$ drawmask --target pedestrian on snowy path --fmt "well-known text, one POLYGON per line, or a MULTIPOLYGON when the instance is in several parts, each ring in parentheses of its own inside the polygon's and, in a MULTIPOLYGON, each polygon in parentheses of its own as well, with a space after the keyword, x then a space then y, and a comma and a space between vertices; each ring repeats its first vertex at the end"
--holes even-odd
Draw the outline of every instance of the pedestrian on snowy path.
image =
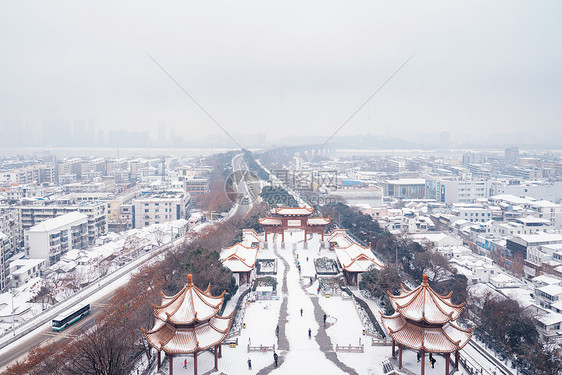
POLYGON ((301 307, 300 312, 301 318, 303 315, 303 310, 301 307))
POLYGON ((276 330, 276 335, 279 336, 279 325, 277 325, 276 330))
POLYGON ((309 327, 308 334, 309 339, 311 339, 311 330, 309 327))
POLYGON ((184 362, 184 366, 182 367, 187 368, 187 361, 185 358, 184 362))
POLYGON ((431 366, 432 364, 432 369, 433 369, 436 362, 435 358, 432 357, 430 360, 431 366))
POLYGON ((325 313, 323 316, 323 318, 324 326, 326 324, 327 316, 325 313))
POLYGON ((279 367, 278 366, 278 354, 275 352, 274 351, 273 358, 274 356, 275 368, 279 367))
POLYGON ((251 370, 252 370, 252 367, 251 360, 249 357, 247 362, 248 364, 248 369, 251 370))

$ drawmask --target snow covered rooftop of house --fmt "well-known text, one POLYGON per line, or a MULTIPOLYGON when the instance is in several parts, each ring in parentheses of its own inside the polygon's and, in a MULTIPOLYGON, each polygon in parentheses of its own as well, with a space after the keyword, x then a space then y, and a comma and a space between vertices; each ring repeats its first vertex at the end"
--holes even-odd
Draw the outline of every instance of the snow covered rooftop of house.
POLYGON ((356 243, 354 243, 346 247, 335 247, 335 252, 339 262, 346 271, 351 272, 364 272, 373 266, 379 269, 385 268, 382 263, 373 253, 369 247, 366 248, 356 243))
POLYGON ((545 285, 545 286, 537 288, 536 290, 549 295, 551 296, 562 295, 562 286, 558 285, 545 285))
POLYGON ((557 324, 562 322, 562 314, 554 312, 549 311, 547 314, 537 317, 537 320, 546 326, 551 326, 549 325, 557 324))
POLYGON ((534 277, 531 281, 535 284, 543 284, 550 285, 555 284, 559 285, 562 281, 561 279, 552 276, 544 275, 539 275, 541 276, 534 277))
POLYGON ((522 239, 528 243, 552 242, 555 241, 562 241, 562 234, 542 233, 539 233, 535 234, 519 234, 516 236, 522 239))
POLYGON ((233 272, 248 272, 254 269, 258 251, 258 247, 249 247, 244 245, 239 242, 231 247, 223 250, 221 254, 220 258, 224 266, 228 268, 233 272))

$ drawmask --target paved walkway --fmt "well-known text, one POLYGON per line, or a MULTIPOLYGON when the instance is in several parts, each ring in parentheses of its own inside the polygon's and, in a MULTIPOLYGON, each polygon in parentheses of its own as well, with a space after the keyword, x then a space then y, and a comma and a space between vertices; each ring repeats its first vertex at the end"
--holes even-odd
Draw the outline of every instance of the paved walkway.
MULTIPOLYGON (((287 243, 286 249, 277 250, 277 243, 273 242, 275 255, 284 266, 282 287, 283 299, 279 316, 279 335, 278 340, 280 372, 294 371, 297 367, 300 372, 313 372, 324 356, 332 365, 325 364, 319 368, 333 367, 331 373, 357 374, 357 372, 339 361, 333 349, 332 343, 323 324, 323 318, 324 312, 321 308, 317 297, 306 292, 296 266, 296 252, 293 243, 287 243), (289 337, 296 346, 292 348, 289 343, 289 337), (309 339, 307 332, 309 328, 312 332, 309 339), (299 309, 303 310, 302 316, 299 309)), ((258 371, 259 375, 269 374, 276 371, 272 357, 272 364, 258 371)))
MULTIPOLYGON (((290 351, 290 345, 286 335, 286 326, 288 322, 288 294, 287 275, 290 269, 289 263, 281 256, 277 250, 276 244, 274 244, 274 253, 283 264, 283 280, 281 290, 283 296, 283 300, 280 309, 278 326, 279 326, 278 342, 277 347, 279 351, 278 367, 282 366, 286 353, 290 351)), ((263 375, 268 374, 276 368, 273 359, 273 354, 272 357, 272 364, 260 370, 256 375, 263 375)))
MULTIPOLYGON (((304 286, 305 281, 309 278, 304 279, 300 276, 300 284, 301 288, 309 297, 314 307, 314 315, 316 322, 318 322, 320 328, 315 337, 320 349, 325 354, 326 358, 336 365, 340 369, 349 374, 358 374, 355 370, 342 363, 337 357, 336 352, 333 351, 333 345, 330 338, 327 334, 326 329, 331 325, 328 323, 323 323, 325 312, 321 307, 318 301, 318 296, 307 292, 304 286)), ((296 263, 296 251, 293 251, 293 256, 295 256, 295 265, 296 263)))

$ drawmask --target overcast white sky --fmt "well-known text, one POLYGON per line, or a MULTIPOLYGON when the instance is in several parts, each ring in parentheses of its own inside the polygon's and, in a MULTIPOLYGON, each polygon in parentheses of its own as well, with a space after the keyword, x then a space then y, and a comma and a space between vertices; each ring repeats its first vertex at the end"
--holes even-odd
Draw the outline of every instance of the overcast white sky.
POLYGON ((231 133, 265 133, 270 141, 285 135, 322 135, 326 138, 410 56, 416 54, 397 76, 342 130, 341 135, 372 133, 411 138, 422 132, 450 132, 453 141, 471 135, 487 139, 494 134, 510 132, 544 141, 562 136, 562 1, 324 1, 181 1, 151 2, 81 1, 0 1, 0 121, 17 119, 41 122, 43 118, 92 119, 100 129, 150 129, 152 135, 161 120, 178 134, 197 138, 220 131, 146 56, 147 51, 231 133))

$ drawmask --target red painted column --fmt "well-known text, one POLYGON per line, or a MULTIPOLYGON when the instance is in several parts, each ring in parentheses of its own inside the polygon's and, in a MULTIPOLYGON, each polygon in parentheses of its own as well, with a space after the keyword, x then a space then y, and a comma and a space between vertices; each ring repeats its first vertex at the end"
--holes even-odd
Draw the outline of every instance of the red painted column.
POLYGON ((402 344, 400 344, 398 345, 399 349, 399 358, 398 362, 399 369, 402 369, 402 344))
POLYGON ((217 370, 218 370, 218 347, 220 344, 219 345, 215 345, 215 349, 214 356, 215 364, 214 369, 217 370))
POLYGON ((421 375, 425 375, 425 351, 423 349, 419 352, 421 352, 421 375))
POLYGON ((445 357, 446 359, 445 374, 448 375, 449 375, 450 358, 450 353, 447 353, 445 357))
POLYGON ((196 350, 194 353, 194 375, 197 375, 197 357, 198 353, 196 350))
POLYGON ((172 354, 168 354, 169 358, 169 375, 173 375, 173 356, 172 354))
POLYGON ((324 239, 324 230, 322 230, 321 235, 321 240, 323 243, 324 239))
POLYGON ((218 356, 220 358, 222 358, 222 344, 219 344, 219 349, 218 347, 219 351, 218 356))
POLYGON ((160 371, 161 367, 161 352, 159 349, 157 352, 157 370, 160 371))
POLYGON ((282 228, 282 242, 284 242, 284 236, 285 230, 286 229, 282 228))
POLYGON ((392 341, 392 357, 394 358, 396 356, 395 349, 395 342, 393 338, 392 341))
POLYGON ((455 358, 454 363, 455 369, 458 369, 459 361, 459 352, 457 349, 455 352, 455 358))
POLYGON ((304 241, 306 244, 307 240, 307 233, 308 235, 306 228, 304 231, 304 241))

